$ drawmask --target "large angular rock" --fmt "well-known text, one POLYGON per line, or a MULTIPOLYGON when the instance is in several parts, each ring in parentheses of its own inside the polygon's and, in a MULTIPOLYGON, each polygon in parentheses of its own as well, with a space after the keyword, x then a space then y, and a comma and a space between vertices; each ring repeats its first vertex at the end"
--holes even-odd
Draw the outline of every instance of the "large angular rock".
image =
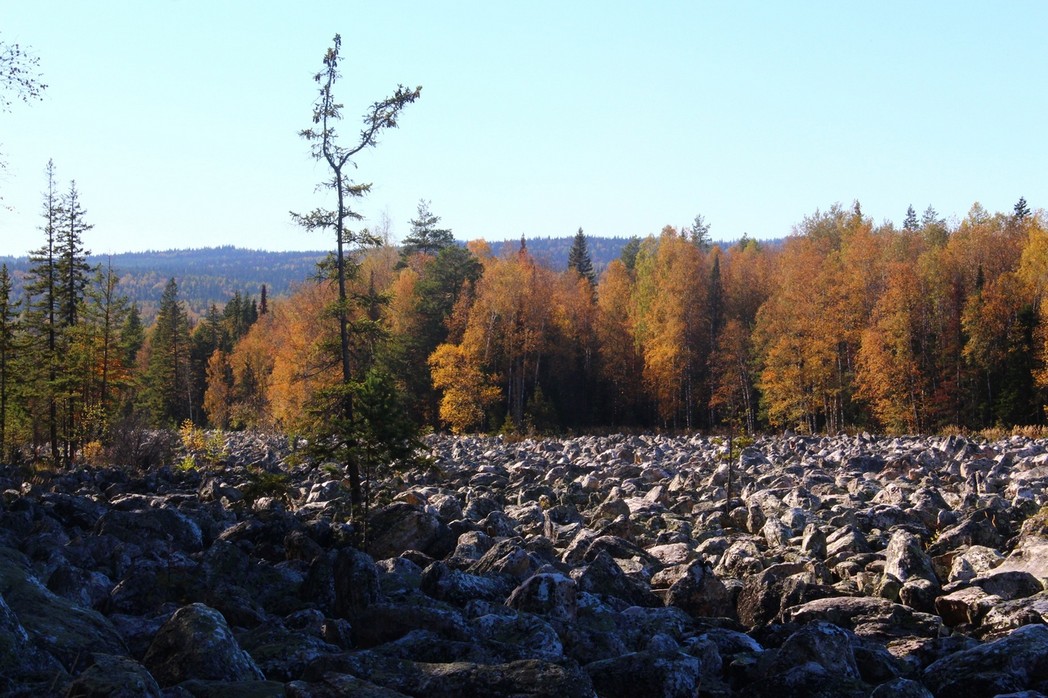
POLYGON ((794 667, 810 662, 818 664, 833 676, 856 679, 860 676, 851 639, 843 629, 825 621, 817 621, 808 624, 791 634, 772 657, 766 669, 767 675, 772 676, 784 673, 794 667))
POLYGON ((1029 625, 1016 630, 1004 638, 967 650, 961 651, 934 662, 924 669, 921 679, 937 698, 977 698, 1042 688, 1048 678, 1048 625, 1029 625))
POLYGON ((942 621, 938 616, 917 612, 902 605, 893 603, 885 599, 864 597, 838 597, 820 599, 787 609, 783 615, 785 621, 803 623, 821 620, 855 632, 859 635, 883 642, 896 638, 912 637, 935 638, 941 634, 943 626, 942 621))
POLYGON ((589 675, 599 696, 610 698, 631 698, 635 696, 650 696, 662 698, 690 698, 696 695, 700 683, 702 667, 698 658, 681 652, 660 652, 641 651, 587 664, 584 668, 589 675))
POLYGON ((98 519, 94 531, 99 535, 111 535, 122 541, 139 545, 148 543, 150 548, 166 549, 190 553, 200 551, 203 547, 203 536, 200 527, 191 519, 176 509, 163 507, 140 509, 129 511, 112 509, 98 519))
POLYGON ((647 584, 638 579, 627 576, 606 551, 602 550, 590 563, 571 571, 571 576, 575 581, 579 590, 603 596, 617 599, 629 605, 653 607, 662 605, 661 600, 652 592, 647 584))
POLYGON ((254 661, 239 645, 222 615, 213 609, 198 603, 180 608, 160 629, 143 659, 143 663, 162 687, 172 686, 191 679, 229 681, 261 680, 265 677, 254 661))
POLYGON ((1044 583, 1048 578, 1048 538, 1033 534, 1023 534, 1016 546, 996 570, 1001 572, 1008 571, 1026 571, 1044 583))
POLYGON ((517 610, 542 615, 554 620, 570 622, 575 620, 578 612, 577 583, 571 578, 559 573, 546 572, 532 575, 514 590, 506 601, 506 605, 517 610))
POLYGON ((884 575, 892 577, 904 583, 912 579, 923 579, 938 585, 939 581, 935 573, 931 559, 924 550, 920 540, 917 536, 904 529, 897 529, 893 534, 885 551, 884 575))
POLYGON ((737 599, 737 612, 740 622, 749 627, 756 627, 764 625, 774 620, 787 608, 819 598, 837 595, 836 591, 829 587, 820 585, 813 565, 801 562, 774 564, 758 574, 745 579, 737 599))
POLYGON ((953 557, 951 563, 947 582, 966 582, 975 577, 983 575, 1000 565, 1005 558, 997 550, 985 546, 973 545, 953 557))
MULTIPOLYGON (((24 556, 8 548, 0 548, 0 595, 9 610, 3 612, 12 634, 8 652, 14 652, 25 648, 24 639, 18 628, 22 628, 35 649, 57 659, 66 670, 72 673, 84 669, 91 651, 124 656, 129 651, 110 621, 94 610, 83 608, 47 590, 34 575, 24 556)), ((45 655, 37 655, 36 661, 42 666, 51 663, 45 655)))
POLYGON ((436 599, 460 606, 464 606, 471 601, 478 600, 501 603, 509 593, 512 587, 504 578, 496 575, 478 575, 451 568, 443 562, 437 561, 426 567, 422 575, 419 588, 424 593, 436 599))
POLYGON ((551 625, 535 615, 524 613, 508 615, 492 613, 475 618, 471 623, 471 628, 475 631, 477 640, 483 645, 483 650, 491 653, 498 663, 530 659, 553 662, 560 662, 565 658, 563 645, 557 633, 551 625))
POLYGON ((988 611, 1001 602, 1000 598, 989 594, 979 587, 973 586, 963 588, 938 597, 935 601, 936 612, 940 615, 946 625, 952 627, 968 624, 973 626, 979 624, 988 611))
POLYGON ((734 617, 735 613, 731 594, 722 581, 716 576, 708 563, 703 560, 692 561, 685 567, 682 575, 670 586, 665 596, 665 605, 678 607, 695 617, 734 617))
POLYGON ((455 698, 459 696, 525 697, 556 696, 564 698, 590 698, 594 695, 591 680, 587 674, 579 669, 538 660, 523 660, 498 664, 481 664, 465 661, 446 664, 434 664, 396 657, 389 657, 373 652, 356 652, 327 658, 308 669, 304 677, 304 681, 320 681, 331 673, 348 674, 386 689, 409 695, 423 695, 434 698, 455 698))
POLYGON ((31 685, 54 681, 56 677, 62 678, 66 672, 60 663, 53 657, 34 646, 27 631, 22 627, 17 617, 0 593, 0 686, 13 691, 16 687, 23 686, 29 691, 31 685))
POLYGON ((364 552, 349 547, 340 549, 336 554, 333 565, 334 599, 334 611, 337 616, 344 618, 351 618, 368 606, 379 601, 381 597, 381 590, 378 570, 372 558, 364 552))
POLYGON ((398 556, 408 550, 417 550, 439 559, 454 549, 455 537, 439 518, 424 508, 404 502, 395 502, 373 513, 369 525, 371 536, 368 551, 373 558, 379 560, 398 556))
POLYGON ((1033 624, 1039 625, 1048 623, 1048 592, 1041 592, 1032 596, 1011 601, 1002 601, 996 600, 985 613, 980 623, 980 632, 986 636, 1000 636, 1020 627, 1033 624))
POLYGON ((154 677, 140 664, 130 658, 104 654, 93 654, 93 663, 71 683, 66 693, 67 698, 160 698, 162 692, 154 677))

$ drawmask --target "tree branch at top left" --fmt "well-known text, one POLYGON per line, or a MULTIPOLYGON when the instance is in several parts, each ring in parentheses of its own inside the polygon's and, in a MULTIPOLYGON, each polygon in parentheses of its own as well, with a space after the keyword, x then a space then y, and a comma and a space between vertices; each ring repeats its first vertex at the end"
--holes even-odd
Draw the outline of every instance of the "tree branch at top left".
POLYGON ((39 58, 31 54, 18 43, 8 43, 0 39, 0 111, 10 111, 15 100, 26 102, 41 99, 47 86, 40 81, 41 75, 38 70, 39 58))

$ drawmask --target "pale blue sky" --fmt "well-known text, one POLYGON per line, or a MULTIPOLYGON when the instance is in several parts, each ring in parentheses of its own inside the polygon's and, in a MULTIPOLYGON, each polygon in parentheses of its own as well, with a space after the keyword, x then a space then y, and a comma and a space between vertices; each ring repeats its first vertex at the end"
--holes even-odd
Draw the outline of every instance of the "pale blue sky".
POLYGON ((53 157, 61 184, 75 178, 93 228, 85 242, 95 253, 229 244, 261 249, 327 249, 332 241, 294 227, 287 212, 315 206, 314 185, 323 174, 296 133, 310 124, 315 74, 335 32, 343 36, 343 78, 337 88, 351 134, 367 106, 402 84, 423 86, 422 99, 404 112, 400 128, 358 159, 357 181, 374 183, 373 193, 357 207, 374 227, 385 214, 397 239, 404 235, 422 197, 460 239, 568 236, 581 226, 589 235, 645 235, 705 215, 715 239, 782 237, 814 210, 858 199, 875 221, 901 221, 909 203, 920 213, 931 203, 943 216, 963 217, 975 200, 991 211, 1009 211, 1021 195, 1036 209, 1047 206, 1048 3, 1044 2, 457 2, 289 2, 0 0, 0 40, 32 46, 49 87, 44 101, 0 113, 0 141, 8 166, 0 181, 0 254, 23 254, 40 244, 39 215, 46 160, 53 157))

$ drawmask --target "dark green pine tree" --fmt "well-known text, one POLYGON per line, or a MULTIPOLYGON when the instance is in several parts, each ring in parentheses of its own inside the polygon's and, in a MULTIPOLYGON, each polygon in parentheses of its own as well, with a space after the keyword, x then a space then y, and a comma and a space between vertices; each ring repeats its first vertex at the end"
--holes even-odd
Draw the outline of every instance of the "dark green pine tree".
POLYGON ((81 389, 84 382, 83 372, 91 367, 77 367, 73 360, 71 344, 80 319, 79 314, 83 306, 91 269, 86 260, 87 252, 84 247, 83 236, 94 227, 86 222, 86 212, 82 205, 75 181, 72 181, 67 193, 62 197, 61 218, 55 238, 58 255, 56 268, 58 280, 57 290, 59 332, 57 336, 59 349, 58 386, 65 407, 61 426, 64 464, 69 467, 76 451, 82 410, 81 389))
POLYGON ((232 348, 233 342, 228 331, 224 316, 218 309, 216 304, 212 303, 207 313, 192 332, 190 354, 192 393, 197 401, 194 407, 195 413, 202 421, 204 417, 203 400, 207 387, 207 370, 212 355, 219 350, 229 352, 232 348))
POLYGON ((7 265, 0 266, 0 463, 7 463, 8 439, 8 400, 13 383, 11 372, 16 354, 17 308, 12 299, 12 284, 7 265))
POLYGON ((88 416, 94 423, 81 430, 97 439, 104 438, 110 417, 115 416, 117 403, 112 399, 118 390, 126 387, 129 364, 124 364, 120 342, 120 329, 126 322, 130 313, 130 302, 127 296, 118 291, 120 277, 114 269, 110 260, 106 267, 98 267, 87 290, 81 322, 81 335, 90 338, 86 343, 92 356, 87 365, 95 367, 86 371, 84 383, 90 387, 90 391, 86 393, 90 401, 88 416))
POLYGON ((189 353, 190 341, 188 316, 183 304, 178 298, 178 285, 173 277, 166 286, 160 301, 157 318, 152 330, 151 345, 141 393, 141 405, 148 413, 153 423, 158 426, 176 426, 188 419, 193 420, 191 385, 189 378, 189 353))
POLYGON ((574 237, 572 246, 569 251, 568 260, 568 269, 573 270, 581 276, 587 279, 591 285, 596 285, 596 277, 588 247, 587 241, 581 226, 574 237))
POLYGON ((62 197, 61 222, 56 233, 56 245, 58 253, 57 269, 59 278, 58 295, 60 303, 60 324, 66 328, 74 327, 78 321, 78 313, 84 299, 91 269, 85 258, 89 253, 84 247, 83 236, 94 227, 85 221, 86 213, 82 206, 75 181, 72 181, 68 192, 62 197))
POLYGON ((1024 197, 1020 197, 1019 201, 1015 205, 1013 209, 1013 214, 1016 221, 1021 222, 1027 218, 1031 213, 1031 212, 1024 197))
POLYGON ((119 342, 119 348, 123 365, 128 368, 133 368, 136 364, 138 353, 145 341, 145 330, 141 318, 141 314, 137 303, 132 303, 125 319, 120 329, 119 342))
POLYGON ((42 206, 44 244, 29 255, 29 269, 24 283, 25 299, 24 329, 27 343, 26 360, 22 362, 22 374, 27 386, 27 403, 31 405, 34 447, 46 442, 50 450, 53 463, 57 465, 61 459, 59 432, 57 381, 59 361, 58 342, 60 305, 59 294, 60 282, 58 264, 60 253, 58 246, 58 232, 63 217, 60 198, 56 188, 53 160, 46 165, 47 183, 42 206))
POLYGON ((641 242, 640 238, 636 236, 631 236, 620 252, 620 259, 628 271, 632 274, 635 268, 638 254, 639 254, 641 242))
POLYGON ((420 200, 417 206, 417 213, 416 218, 410 221, 411 232, 403 241, 401 254, 403 260, 414 254, 436 255, 440 250, 454 244, 454 238, 451 230, 437 227, 441 219, 430 211, 430 201, 420 200))
POLYGON ((692 243, 704 252, 708 252, 711 248, 712 244, 709 232, 710 230, 710 225, 702 214, 697 214, 694 219, 693 224, 688 230, 689 237, 692 243))
POLYGON ((468 249, 455 245, 442 249, 435 258, 423 266, 413 292, 413 304, 418 313, 419 324, 410 331, 393 336, 390 350, 384 358, 388 371, 404 384, 410 408, 419 421, 425 421, 439 429, 439 395, 432 386, 427 360, 438 345, 449 339, 448 321, 465 287, 478 281, 483 271, 481 263, 468 249))
POLYGON ((918 219, 912 204, 908 206, 902 228, 908 232, 914 232, 918 230, 920 226, 918 219))

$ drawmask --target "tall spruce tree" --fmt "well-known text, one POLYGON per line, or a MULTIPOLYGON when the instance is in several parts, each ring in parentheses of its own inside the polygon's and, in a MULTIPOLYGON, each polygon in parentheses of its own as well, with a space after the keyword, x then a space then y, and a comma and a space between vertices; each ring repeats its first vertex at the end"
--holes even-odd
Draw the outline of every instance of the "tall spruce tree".
POLYGON ((44 235, 44 243, 29 255, 29 268, 24 287, 26 307, 24 327, 28 342, 27 360, 23 362, 23 373, 29 385, 27 399, 32 403, 33 435, 34 447, 38 447, 41 441, 46 440, 53 463, 58 464, 61 458, 58 411, 59 405, 57 386, 59 362, 58 344, 60 303, 59 290, 59 231, 63 216, 61 201, 56 187, 54 162, 49 160, 45 169, 47 181, 42 204, 43 223, 40 229, 44 235))
POLYGON ((1031 212, 1024 197, 1020 197, 1019 201, 1013 206, 1013 216, 1017 222, 1021 222, 1030 216, 1031 212))
POLYGON ((440 250, 454 244, 454 238, 451 230, 437 227, 441 218, 430 211, 430 202, 426 200, 419 200, 417 207, 416 218, 410 221, 411 233, 404 239, 402 247, 402 258, 407 258, 414 254, 436 255, 440 250))
POLYGON ((172 277, 167 284, 161 298, 156 321, 152 329, 149 357, 145 373, 142 394, 142 405, 149 413, 154 424, 161 426, 175 426, 188 419, 193 420, 193 399, 189 371, 189 356, 190 340, 188 315, 178 296, 177 282, 172 277))
POLYGON ((3 264, 0 268, 0 463, 7 463, 8 441, 8 401, 12 384, 11 369, 14 363, 17 320, 17 308, 12 298, 12 284, 7 265, 3 264))
POLYGON ((357 265, 352 255, 359 248, 377 243, 377 238, 365 229, 354 232, 347 227, 347 221, 360 220, 361 216, 350 207, 350 200, 366 195, 372 185, 354 183, 347 173, 355 167, 353 158, 367 148, 376 146, 380 132, 396 127, 400 112, 420 97, 421 87, 409 89, 399 85, 393 95, 373 104, 363 118, 364 126, 356 140, 347 145, 342 145, 335 127, 342 116, 343 105, 336 100, 334 88, 341 75, 339 71, 341 38, 337 33, 323 60, 323 69, 313 77, 320 87, 312 117, 314 127, 301 131, 299 135, 311 144, 312 156, 327 166, 330 175, 320 186, 333 192, 335 200, 334 209, 317 209, 307 214, 292 214, 293 218, 308 231, 325 230, 334 234, 336 249, 331 270, 338 290, 338 301, 334 309, 339 323, 339 362, 341 369, 340 387, 330 395, 326 409, 331 416, 325 434, 319 434, 315 442, 326 444, 331 458, 345 463, 350 483, 352 502, 363 502, 358 454, 359 443, 354 416, 354 371, 351 329, 351 299, 348 292, 348 282, 356 271, 357 265))
POLYGON ((568 269, 573 270, 581 276, 587 279, 594 287, 596 283, 596 277, 588 247, 587 241, 581 226, 574 237, 572 246, 569 251, 568 260, 568 269))
POLYGON ((692 226, 687 229, 690 241, 706 253, 713 247, 709 233, 711 227, 702 214, 698 214, 694 218, 692 226))
POLYGON ((110 419, 118 405, 113 398, 115 390, 126 385, 132 364, 125 362, 121 345, 121 330, 130 314, 130 303, 128 297, 118 291, 119 278, 110 261, 105 268, 97 268, 87 289, 84 303, 80 331, 76 333, 81 339, 80 355, 84 358, 83 399, 85 407, 85 424, 81 430, 87 438, 100 439, 105 436, 110 419))
POLYGON ((639 237, 635 236, 631 236, 622 249, 620 253, 620 259, 628 272, 633 275, 635 269, 638 255, 640 251, 641 241, 639 237))
POLYGON ((920 225, 915 211, 912 204, 908 206, 903 224, 903 229, 909 232, 913 232, 919 229, 920 225))
POLYGON ((61 218, 55 238, 58 255, 56 269, 58 281, 56 291, 58 306, 58 324, 61 331, 57 334, 59 353, 58 387, 65 408, 61 426, 64 464, 70 465, 76 452, 82 407, 81 392, 85 372, 90 370, 90 366, 76 366, 72 346, 85 296, 90 270, 82 237, 93 227, 85 221, 86 214, 74 180, 62 198, 61 218))
POLYGON ((119 348, 124 365, 130 368, 135 367, 138 354, 145 341, 145 329, 142 322, 140 309, 137 303, 132 303, 120 329, 119 348))

